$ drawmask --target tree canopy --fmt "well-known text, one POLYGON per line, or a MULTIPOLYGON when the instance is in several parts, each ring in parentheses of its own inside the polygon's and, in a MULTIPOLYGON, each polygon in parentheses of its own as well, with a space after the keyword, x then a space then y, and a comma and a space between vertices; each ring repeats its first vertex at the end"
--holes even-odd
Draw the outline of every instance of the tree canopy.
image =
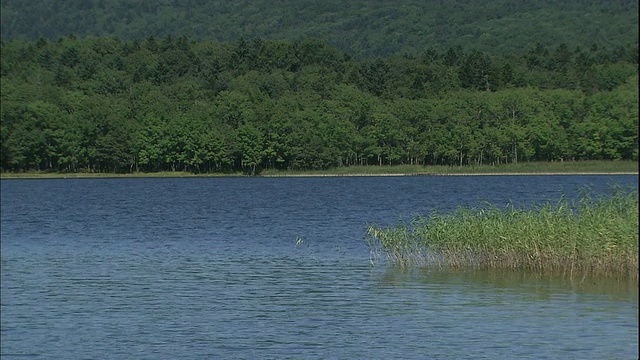
POLYGON ((553 47, 564 42, 572 49, 578 46, 586 49, 595 44, 605 44, 612 49, 638 43, 638 2, 626 0, 551 0, 525 1, 503 0, 399 0, 395 1, 287 0, 245 0, 223 1, 188 0, 137 1, 127 0, 72 0, 62 1, 32 0, 28 1, 0 0, 1 38, 7 40, 20 37, 33 40, 42 38, 54 41, 72 34, 78 37, 104 37, 117 36, 122 39, 142 41, 151 35, 157 38, 186 36, 197 41, 235 42, 242 38, 260 37, 273 40, 299 41, 312 37, 324 39, 331 46, 360 60, 399 54, 421 55, 427 49, 434 48, 440 52, 459 46, 468 51, 475 49, 491 54, 522 53, 530 43, 540 42, 544 47, 553 47))
POLYGON ((17 39, 2 41, 0 50, 1 166, 3 171, 116 172, 183 170, 196 173, 242 171, 255 174, 265 169, 319 169, 349 165, 381 165, 394 164, 455 165, 576 159, 638 159, 638 46, 575 48, 563 43, 552 48, 535 42, 521 52, 496 55, 477 49, 454 47, 441 51, 433 46, 418 56, 397 54, 375 59, 357 60, 321 40, 277 41, 259 37, 243 38, 233 42, 199 41, 171 35, 124 41, 118 37, 63 37, 54 41, 17 39))

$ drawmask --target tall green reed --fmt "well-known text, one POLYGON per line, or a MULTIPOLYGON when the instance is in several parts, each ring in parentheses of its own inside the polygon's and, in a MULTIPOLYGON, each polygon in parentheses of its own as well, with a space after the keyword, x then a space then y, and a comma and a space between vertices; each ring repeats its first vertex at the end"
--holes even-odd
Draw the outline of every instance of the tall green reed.
POLYGON ((638 190, 613 187, 610 193, 596 196, 588 188, 583 191, 579 200, 572 202, 563 197, 554 203, 546 202, 526 208, 518 208, 511 203, 502 209, 487 203, 480 207, 460 208, 449 214, 432 213, 426 216, 417 215, 409 221, 402 221, 391 227, 370 226, 365 237, 372 254, 372 263, 384 255, 393 263, 401 267, 432 265, 457 268, 467 267, 492 269, 521 269, 573 275, 583 274, 625 276, 638 278, 638 190))

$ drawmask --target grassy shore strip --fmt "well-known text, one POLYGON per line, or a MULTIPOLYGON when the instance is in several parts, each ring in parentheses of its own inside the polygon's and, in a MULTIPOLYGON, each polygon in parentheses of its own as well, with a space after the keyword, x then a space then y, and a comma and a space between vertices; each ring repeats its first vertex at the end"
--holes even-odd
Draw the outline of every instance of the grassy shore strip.
MULTIPOLYGON (((638 162, 626 161, 586 161, 582 162, 555 162, 507 164, 496 166, 462 166, 458 167, 442 166, 403 165, 391 166, 355 166, 341 167, 325 170, 290 171, 265 170, 258 176, 269 177, 296 177, 351 176, 413 176, 436 175, 449 176, 492 175, 593 175, 638 174, 638 162)), ((7 179, 69 178, 104 178, 175 177, 226 177, 249 176, 241 173, 220 173, 198 174, 176 171, 176 172, 134 173, 126 174, 96 173, 0 173, 0 178, 7 179)))
POLYGON ((360 174, 356 173, 350 174, 316 174, 312 173, 306 174, 269 175, 260 175, 263 177, 392 177, 415 176, 522 176, 545 175, 638 175, 638 172, 549 172, 545 173, 541 172, 530 172, 526 173, 512 172, 479 173, 468 172, 470 173, 392 173, 370 174, 360 174))
MULTIPOLYGON (((467 173, 424 173, 371 173, 323 174, 312 173, 296 174, 272 174, 260 175, 257 177, 271 177, 275 178, 280 177, 395 177, 418 176, 526 176, 543 175, 547 176, 556 175, 638 175, 638 172, 532 172, 525 173, 521 172, 467 173)), ((249 177, 249 175, 239 173, 235 174, 197 174, 181 172, 158 172, 154 173, 138 173, 126 174, 104 173, 75 173, 71 174, 51 173, 4 173, 0 175, 0 179, 78 179, 101 178, 205 178, 228 177, 249 177)))
POLYGON ((638 162, 628 161, 585 161, 583 162, 537 162, 513 164, 504 164, 496 166, 487 165, 483 166, 432 166, 410 165, 386 166, 355 166, 341 167, 327 170, 291 171, 263 171, 261 176, 386 176, 453 175, 512 175, 516 174, 529 175, 554 174, 638 174, 638 162))
POLYGON ((542 175, 638 175, 638 172, 497 172, 493 173, 455 173, 433 174, 430 175, 437 176, 514 176, 521 175, 525 176, 542 175))
POLYGON ((564 198, 554 204, 548 202, 526 209, 517 209, 512 204, 501 210, 492 206, 477 208, 461 208, 450 214, 432 214, 428 216, 417 216, 409 222, 403 222, 391 227, 370 226, 365 239, 371 249, 373 263, 383 254, 393 263, 401 267, 414 266, 434 266, 457 268, 528 270, 544 273, 577 276, 594 275, 638 279, 638 190, 617 188, 605 196, 596 196, 585 194, 581 200, 571 204, 564 198))

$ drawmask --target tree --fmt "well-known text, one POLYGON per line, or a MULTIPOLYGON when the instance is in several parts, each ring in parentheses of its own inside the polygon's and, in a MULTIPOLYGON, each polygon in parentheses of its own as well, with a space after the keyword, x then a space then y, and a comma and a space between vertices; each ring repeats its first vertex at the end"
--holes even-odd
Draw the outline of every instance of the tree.
POLYGON ((248 123, 242 125, 237 128, 235 137, 238 147, 241 165, 246 171, 252 175, 256 175, 258 172, 258 168, 261 164, 262 157, 264 149, 263 146, 263 136, 261 132, 252 125, 248 123))
POLYGON ((379 59, 373 62, 363 64, 360 69, 360 73, 362 81, 362 86, 363 90, 367 91, 376 96, 382 96, 387 94, 389 90, 389 84, 391 80, 389 67, 383 60, 379 59))
POLYGON ((489 57, 478 50, 474 50, 467 54, 460 67, 459 74, 460 81, 463 88, 478 90, 490 91, 495 88, 495 84, 497 80, 491 59, 489 57))

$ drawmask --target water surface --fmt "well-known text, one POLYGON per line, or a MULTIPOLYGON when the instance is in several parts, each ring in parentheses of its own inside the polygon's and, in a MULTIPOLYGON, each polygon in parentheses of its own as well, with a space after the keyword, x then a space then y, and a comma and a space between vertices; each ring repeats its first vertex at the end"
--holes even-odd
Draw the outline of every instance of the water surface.
POLYGON ((424 269, 400 270, 383 264, 372 268, 362 237, 368 223, 390 224, 416 213, 451 210, 461 205, 476 205, 483 199, 501 207, 509 202, 524 206, 563 195, 575 198, 582 186, 589 185, 597 192, 604 192, 611 183, 638 188, 637 176, 517 176, 417 177, 114 179, 2 180, 2 249, 2 357, 46 359, 267 358, 638 358, 638 284, 591 279, 582 281, 528 274, 424 269))

